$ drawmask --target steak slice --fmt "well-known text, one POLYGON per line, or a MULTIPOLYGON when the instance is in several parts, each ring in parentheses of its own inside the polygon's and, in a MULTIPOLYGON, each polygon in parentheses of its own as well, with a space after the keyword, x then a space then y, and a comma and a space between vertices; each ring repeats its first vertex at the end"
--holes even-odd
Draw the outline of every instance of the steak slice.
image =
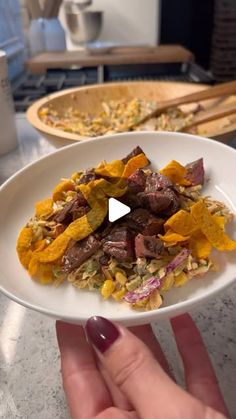
POLYGON ((80 191, 79 191, 75 197, 71 201, 66 204, 65 205, 63 209, 54 216, 54 220, 58 223, 60 223, 66 225, 70 224, 72 221, 84 215, 88 212, 90 208, 88 205, 86 200, 80 191))
POLYGON ((135 237, 135 253, 137 258, 140 257, 146 257, 159 259, 163 257, 162 256, 164 252, 164 246, 162 241, 155 236, 145 236, 141 234, 140 234, 135 237))
POLYGON ((201 158, 188 164, 184 167, 187 169, 186 179, 190 181, 193 186, 198 185, 203 185, 204 181, 204 173, 203 158, 201 158))
POLYGON ((128 177, 128 188, 129 192, 136 194, 136 193, 144 191, 146 183, 146 176, 142 169, 137 169, 133 174, 128 177))
POLYGON ((103 251, 107 254, 114 257, 119 260, 124 261, 132 260, 134 257, 134 239, 132 233, 127 226, 116 226, 103 240, 103 251))
POLYGON ((173 185, 171 181, 165 176, 159 173, 152 173, 148 175, 147 174, 146 182, 145 193, 150 193, 159 191, 164 189, 173 187, 173 185))
POLYGON ((148 209, 155 214, 159 214, 164 212, 166 209, 170 207, 171 203, 172 202, 171 197, 164 193, 166 191, 157 191, 159 192, 142 193, 138 194, 138 196, 141 200, 144 207, 148 209))
POLYGON ((86 238, 78 242, 75 242, 73 246, 66 250, 62 260, 62 271, 66 273, 69 273, 80 266, 89 258, 95 253, 96 253, 100 246, 100 242, 92 235, 91 235, 86 238))
POLYGON ((141 233, 145 235, 150 235, 150 236, 158 234, 163 232, 163 228, 164 220, 160 218, 158 218, 153 215, 147 210, 142 208, 139 208, 128 214, 125 219, 128 221, 129 228, 133 230, 136 233, 141 233))
POLYGON ((165 196, 169 198, 171 202, 169 207, 163 212, 163 216, 168 216, 168 217, 172 215, 178 211, 180 207, 180 200, 176 192, 173 190, 169 188, 163 191, 165 196))
POLYGON ((123 196, 119 197, 119 200, 123 203, 128 206, 133 210, 142 206, 142 203, 140 197, 138 196, 139 194, 132 193, 128 190, 123 196))

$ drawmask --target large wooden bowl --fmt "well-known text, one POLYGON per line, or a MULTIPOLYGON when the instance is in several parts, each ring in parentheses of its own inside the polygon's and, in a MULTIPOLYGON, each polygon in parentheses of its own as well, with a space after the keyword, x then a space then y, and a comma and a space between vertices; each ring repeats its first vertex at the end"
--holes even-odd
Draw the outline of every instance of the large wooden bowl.
MULTIPOLYGON (((162 101, 208 88, 206 85, 172 82, 139 81, 141 82, 108 83, 97 85, 75 88, 61 91, 47 96, 37 101, 28 108, 27 115, 28 121, 45 137, 57 147, 70 144, 75 141, 85 140, 89 137, 84 137, 77 134, 65 132, 61 130, 51 127, 42 122, 39 116, 39 110, 43 107, 51 107, 57 111, 59 115, 64 113, 71 106, 76 107, 80 110, 92 113, 98 113, 101 109, 101 103, 105 101, 117 100, 125 98, 130 99, 137 97, 146 100, 151 100, 162 101)), ((199 134, 203 136, 215 138, 227 143, 233 130, 236 130, 236 115, 219 119, 203 125, 199 126, 199 134)), ((221 102, 222 106, 227 102, 236 101, 235 96, 225 99, 209 100, 204 102, 204 107, 209 108, 221 102)))

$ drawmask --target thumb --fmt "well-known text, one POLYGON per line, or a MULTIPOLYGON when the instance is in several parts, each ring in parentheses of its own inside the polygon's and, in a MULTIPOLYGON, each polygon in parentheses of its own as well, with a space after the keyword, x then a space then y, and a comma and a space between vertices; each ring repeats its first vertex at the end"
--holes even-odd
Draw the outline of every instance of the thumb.
POLYGON ((129 400, 141 418, 177 418, 181 417, 182 419, 189 418, 194 413, 196 417, 205 418, 205 409, 203 405, 175 384, 162 369, 146 345, 124 327, 115 325, 106 319, 101 317, 93 317, 87 321, 86 330, 90 340, 96 349, 100 360, 107 370, 115 383, 129 400))

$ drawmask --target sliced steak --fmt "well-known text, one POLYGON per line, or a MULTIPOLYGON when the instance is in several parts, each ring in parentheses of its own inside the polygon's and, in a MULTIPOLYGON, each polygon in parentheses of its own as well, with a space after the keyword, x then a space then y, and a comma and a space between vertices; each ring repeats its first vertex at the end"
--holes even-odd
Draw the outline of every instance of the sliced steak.
POLYGON ((90 257, 95 253, 96 253, 100 246, 100 242, 92 235, 91 235, 86 238, 78 242, 74 243, 74 245, 68 249, 66 251, 63 257, 62 262, 62 271, 66 273, 69 273, 76 269, 80 266, 90 257))
POLYGON ((116 258, 122 261, 132 260, 134 256, 134 238, 132 233, 127 226, 116 226, 103 240, 103 251, 107 254, 116 258))
POLYGON ((72 200, 66 204, 65 205, 61 211, 56 214, 53 218, 57 223, 64 224, 66 225, 70 223, 71 217, 70 211, 71 211, 73 204, 73 200, 72 200))
POLYGON ((170 199, 171 201, 170 206, 163 211, 163 216, 170 216, 177 212, 180 208, 180 200, 176 192, 172 189, 169 188, 163 191, 164 195, 170 199))
POLYGON ((170 197, 163 192, 165 191, 161 191, 157 192, 143 193, 138 194, 138 196, 141 200, 142 203, 145 208, 149 209, 152 213, 156 214, 160 214, 164 212, 166 209, 170 207, 172 201, 170 197))
POLYGON ((128 188, 129 192, 136 194, 136 193, 144 191, 146 183, 146 176, 142 169, 137 169, 132 175, 128 177, 128 188))
POLYGON ((137 258, 140 257, 147 257, 154 258, 158 259, 161 258, 164 252, 164 246, 162 241, 155 236, 145 236, 141 234, 140 234, 135 237, 135 253, 137 258))
POLYGON ((165 176, 159 173, 152 173, 147 176, 146 181, 145 193, 150 193, 159 191, 164 189, 173 187, 173 185, 171 181, 165 176))
POLYGON ((75 198, 74 198, 64 206, 64 207, 60 212, 55 215, 53 219, 58 223, 60 223, 66 225, 70 224, 72 221, 80 217, 88 212, 90 208, 87 203, 86 199, 83 196, 81 192, 78 192, 75 198))
POLYGON ((198 185, 203 185, 204 181, 204 173, 203 158, 201 158, 197 160, 190 163, 185 166, 187 170, 186 179, 190 181, 193 186, 198 185))
POLYGON ((125 218, 128 222, 129 228, 130 228, 136 233, 141 233, 145 235, 150 235, 150 236, 158 234, 163 232, 163 225, 164 221, 160 218, 158 218, 153 215, 147 210, 142 208, 138 208, 126 216, 125 218))
POLYGON ((126 157, 122 159, 122 162, 125 164, 132 158, 142 153, 145 154, 142 149, 138 146, 137 147, 133 149, 131 153, 129 153, 126 157))
POLYGON ((129 249, 119 248, 117 247, 112 245, 112 243, 105 243, 103 247, 104 252, 115 258, 119 261, 129 261, 133 260, 134 254, 134 253, 132 248, 132 253, 129 249))
POLYGON ((90 209, 89 205, 85 205, 81 206, 80 199, 76 199, 70 211, 71 215, 72 215, 72 219, 73 221, 83 216, 88 213, 90 209))
POLYGON ((133 210, 142 206, 142 202, 140 198, 137 194, 127 191, 123 196, 119 197, 119 200, 123 203, 128 206, 133 210))

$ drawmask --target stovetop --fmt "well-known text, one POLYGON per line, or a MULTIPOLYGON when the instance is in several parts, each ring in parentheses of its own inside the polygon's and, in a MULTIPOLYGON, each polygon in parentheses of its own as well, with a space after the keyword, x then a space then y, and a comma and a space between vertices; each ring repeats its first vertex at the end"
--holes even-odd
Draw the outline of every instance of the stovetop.
POLYGON ((25 112, 28 107, 34 102, 44 96, 54 92, 69 88, 95 84, 99 82, 108 82, 140 80, 163 80, 202 83, 213 83, 212 78, 200 67, 194 63, 172 63, 170 64, 143 64, 121 65, 104 66, 101 73, 98 68, 94 67, 71 69, 64 69, 48 70, 46 74, 38 75, 29 73, 25 73, 12 83, 13 98, 16 112, 25 112))
POLYGON ((44 96, 64 89, 97 83, 97 72, 95 68, 90 69, 76 70, 49 70, 46 74, 38 75, 27 73, 23 74, 19 79, 14 82, 12 87, 14 103, 16 112, 23 112, 36 100, 44 96))

